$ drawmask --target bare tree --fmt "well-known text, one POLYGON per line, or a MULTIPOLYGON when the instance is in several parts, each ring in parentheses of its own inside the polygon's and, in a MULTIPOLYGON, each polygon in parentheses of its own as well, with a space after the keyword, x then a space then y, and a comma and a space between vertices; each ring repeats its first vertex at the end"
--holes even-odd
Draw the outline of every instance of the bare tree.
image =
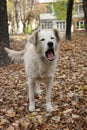
POLYGON ((7 47, 9 47, 9 40, 8 27, 8 22, 7 13, 6 0, 0 0, 0 66, 4 65, 9 62, 9 61, 5 52, 4 49, 5 45, 7 47))
POLYGON ((15 17, 17 29, 18 29, 18 21, 19 23, 18 14, 18 0, 15 0, 14 4, 15 8, 15 17))
POLYGON ((71 30, 72 20, 72 16, 73 4, 73 0, 68 0, 67 14, 66 25, 66 39, 70 41, 71 39, 71 30))
POLYGON ((11 10, 9 12, 9 16, 12 16, 8 18, 10 19, 10 20, 14 25, 14 22, 17 28, 17 31, 19 26, 19 21, 21 21, 23 23, 24 29, 26 25, 29 25, 32 20, 33 19, 37 19, 37 16, 39 19, 39 10, 38 6, 39 6, 38 0, 7 0, 11 3, 9 4, 13 4, 14 5, 14 9, 12 11, 12 7, 11 10))
POLYGON ((24 28, 26 23, 29 25, 32 20, 33 19, 37 19, 37 16, 39 19, 39 11, 38 4, 39 6, 38 1, 39 0, 24 0, 26 1, 22 0, 19 2, 21 2, 20 5, 21 3, 20 11, 21 9, 20 13, 21 11, 20 15, 21 13, 21 19, 24 26, 24 28), (24 5, 24 6, 23 7, 23 5, 24 5))

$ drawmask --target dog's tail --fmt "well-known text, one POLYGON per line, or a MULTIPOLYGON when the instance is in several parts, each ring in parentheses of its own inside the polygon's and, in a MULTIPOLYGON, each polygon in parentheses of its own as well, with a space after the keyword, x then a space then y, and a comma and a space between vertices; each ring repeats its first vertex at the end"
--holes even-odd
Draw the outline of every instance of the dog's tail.
POLYGON ((8 54, 8 55, 11 59, 12 60, 19 62, 23 61, 23 57, 24 55, 25 49, 21 51, 15 51, 10 49, 6 47, 4 48, 5 50, 8 54))

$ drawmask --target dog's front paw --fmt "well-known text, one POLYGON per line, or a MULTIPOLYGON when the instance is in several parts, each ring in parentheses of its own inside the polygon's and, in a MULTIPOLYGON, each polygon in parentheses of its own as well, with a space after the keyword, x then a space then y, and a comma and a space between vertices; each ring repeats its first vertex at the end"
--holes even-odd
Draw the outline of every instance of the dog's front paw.
POLYGON ((35 111, 35 106, 34 105, 30 105, 29 108, 30 113, 31 112, 35 111))
POLYGON ((52 112, 54 109, 51 104, 47 104, 46 107, 47 105, 47 112, 52 112))
POLYGON ((36 93, 37 95, 41 95, 41 90, 36 89, 36 93))

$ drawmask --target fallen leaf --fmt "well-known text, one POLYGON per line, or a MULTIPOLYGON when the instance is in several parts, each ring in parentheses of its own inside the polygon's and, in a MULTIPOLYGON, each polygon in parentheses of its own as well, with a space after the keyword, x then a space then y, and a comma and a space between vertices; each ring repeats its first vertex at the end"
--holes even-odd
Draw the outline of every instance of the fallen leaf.
POLYGON ((85 91, 87 91, 87 85, 83 86, 82 85, 82 90, 85 91))
POLYGON ((68 127, 66 128, 63 129, 65 130, 70 130, 68 127))
POLYGON ((19 128, 21 128, 25 130, 27 130, 29 128, 30 124, 30 122, 24 119, 21 119, 19 123, 19 128))
POLYGON ((5 130, 15 130, 14 127, 10 126, 5 130))
POLYGON ((73 119, 78 118, 79 118, 79 115, 73 114, 72 113, 72 118, 75 118, 73 119))
POLYGON ((8 110, 6 116, 11 117, 15 117, 16 115, 16 114, 13 109, 9 109, 11 110, 8 110))
POLYGON ((72 109, 68 109, 62 112, 64 113, 65 114, 72 112, 72 109))
POLYGON ((6 123, 8 121, 5 119, 1 119, 0 121, 0 125, 2 125, 6 123))

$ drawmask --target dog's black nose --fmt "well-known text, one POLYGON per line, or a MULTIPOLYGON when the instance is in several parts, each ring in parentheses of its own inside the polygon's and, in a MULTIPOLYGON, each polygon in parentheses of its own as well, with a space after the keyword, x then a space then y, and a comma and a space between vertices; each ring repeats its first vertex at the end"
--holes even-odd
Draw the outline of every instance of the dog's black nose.
POLYGON ((53 47, 53 42, 48 42, 48 47, 51 47, 49 48, 53 47))

